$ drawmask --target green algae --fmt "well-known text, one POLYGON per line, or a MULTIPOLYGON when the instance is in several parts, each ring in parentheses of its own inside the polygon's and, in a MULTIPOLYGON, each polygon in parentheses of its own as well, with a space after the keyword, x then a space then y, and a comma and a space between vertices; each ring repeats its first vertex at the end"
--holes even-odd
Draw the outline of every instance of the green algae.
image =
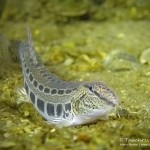
MULTIPOLYGON (((0 149, 10 149, 14 150, 21 149, 27 150, 29 149, 46 150, 44 149, 57 150, 67 149, 70 150, 78 150, 116 149, 124 149, 125 147, 130 149, 145 148, 149 148, 150 144, 150 85, 150 68, 149 63, 142 64, 139 59, 141 54, 149 45, 150 33, 149 20, 145 20, 149 17, 149 12, 147 6, 148 1, 141 5, 140 0, 133 6, 134 2, 115 1, 116 11, 113 22, 111 19, 113 9, 111 9, 109 13, 104 11, 107 1, 100 5, 104 9, 97 10, 95 5, 90 8, 96 12, 88 22, 76 22, 69 24, 64 24, 64 18, 69 17, 69 18, 82 15, 81 11, 88 12, 89 8, 87 4, 75 9, 69 14, 70 10, 67 9, 67 13, 62 13, 62 16, 55 20, 54 13, 52 17, 52 22, 47 21, 51 15, 43 17, 37 20, 36 17, 41 16, 46 13, 41 10, 38 14, 28 15, 29 19, 28 24, 31 24, 34 42, 37 50, 45 65, 53 72, 65 80, 81 81, 85 80, 92 81, 97 80, 105 82, 115 90, 120 100, 120 108, 114 113, 110 115, 109 120, 101 121, 88 125, 58 129, 56 126, 50 125, 43 119, 30 103, 22 102, 16 92, 23 84, 23 81, 20 68, 11 68, 1 67, 1 72, 5 71, 6 76, 1 73, 0 86, 0 149), (130 69, 124 70, 115 70, 107 68, 104 63, 106 59, 115 48, 122 49, 127 52, 131 53, 140 62, 134 62, 138 66, 137 69, 132 69, 129 64, 133 62, 127 61, 130 69), (145 139, 148 141, 133 142, 133 139, 145 139), (129 6, 129 9, 124 9, 119 5, 129 6), (100 20, 102 21, 104 18, 108 20, 102 22, 97 22, 100 20), (128 19, 139 19, 144 19, 136 21, 128 19), (122 10, 127 13, 122 14, 122 10), (62 24, 60 24, 63 15, 62 24), (59 24, 55 23, 59 20, 59 24), (139 144, 143 144, 141 147, 139 144)), ((25 29, 24 18, 25 14, 19 14, 16 7, 13 13, 13 18, 10 20, 10 12, 6 9, 2 17, 1 27, 0 31, 7 34, 9 37, 20 40, 25 38, 25 29)), ((112 8, 114 4, 110 4, 108 8, 112 8)), ((117 66, 122 66, 122 62, 117 66)), ((10 8, 8 4, 6 8, 10 8)), ((61 5, 59 8, 63 8, 61 5)))

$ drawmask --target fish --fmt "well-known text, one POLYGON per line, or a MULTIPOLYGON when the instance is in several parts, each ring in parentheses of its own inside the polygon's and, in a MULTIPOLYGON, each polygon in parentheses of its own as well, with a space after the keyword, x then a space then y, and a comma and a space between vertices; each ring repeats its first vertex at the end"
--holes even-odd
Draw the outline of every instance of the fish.
POLYGON ((30 100, 33 105, 38 112, 46 119, 49 124, 53 124, 59 127, 77 126, 78 125, 89 124, 98 120, 108 119, 109 114, 119 105, 119 99, 113 90, 107 86, 104 82, 100 81, 95 81, 91 82, 85 81, 80 82, 72 81, 66 81, 59 78, 59 77, 52 73, 45 67, 36 51, 33 44, 31 32, 29 28, 27 30, 27 41, 23 42, 19 42, 17 50, 18 52, 19 61, 21 65, 24 85, 25 94, 30 100))

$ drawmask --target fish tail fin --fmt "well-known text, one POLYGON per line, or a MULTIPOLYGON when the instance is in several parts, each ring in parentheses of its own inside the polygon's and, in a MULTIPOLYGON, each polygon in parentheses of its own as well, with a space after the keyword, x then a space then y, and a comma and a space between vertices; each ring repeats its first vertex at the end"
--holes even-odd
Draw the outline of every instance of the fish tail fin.
POLYGON ((19 61, 18 53, 19 49, 20 41, 18 41, 8 40, 4 35, 0 34, 0 78, 4 76, 5 76, 6 72, 8 72, 13 69, 17 67, 18 67, 19 61))

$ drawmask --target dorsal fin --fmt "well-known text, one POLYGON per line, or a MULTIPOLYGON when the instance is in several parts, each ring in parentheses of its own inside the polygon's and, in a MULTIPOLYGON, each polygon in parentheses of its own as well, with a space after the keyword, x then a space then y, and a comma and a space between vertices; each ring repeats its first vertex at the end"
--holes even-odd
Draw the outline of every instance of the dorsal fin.
POLYGON ((29 27, 27 27, 27 44, 29 45, 29 49, 31 57, 32 60, 33 58, 33 63, 36 64, 37 64, 37 58, 36 54, 33 43, 32 38, 32 36, 31 31, 29 27))
POLYGON ((30 27, 27 27, 27 42, 32 48, 33 46, 33 44, 31 31, 30 27))

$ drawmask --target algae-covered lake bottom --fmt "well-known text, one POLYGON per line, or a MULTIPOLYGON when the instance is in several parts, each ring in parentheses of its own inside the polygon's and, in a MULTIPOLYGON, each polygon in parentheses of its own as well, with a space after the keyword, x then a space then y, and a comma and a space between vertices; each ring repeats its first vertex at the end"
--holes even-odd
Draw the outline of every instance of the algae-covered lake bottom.
MULTIPOLYGON (((17 69, 9 71, 9 68, 1 69, 0 92, 0 149, 10 149, 14 150, 19 149, 35 149, 42 150, 46 149, 53 150, 65 149, 76 150, 85 150, 90 149, 94 150, 105 149, 122 149, 127 147, 130 149, 145 148, 145 149, 150 147, 150 67, 150 22, 145 20, 141 21, 126 21, 118 22, 108 21, 99 23, 93 22, 78 22, 68 25, 61 25, 49 24, 43 25, 39 23, 36 23, 32 25, 33 40, 36 48, 45 65, 53 72, 65 80, 84 81, 103 81, 116 92, 120 100, 120 108, 114 113, 110 115, 109 120, 102 121, 98 121, 94 124, 74 127, 58 128, 53 125, 48 125, 44 119, 39 114, 30 103, 21 102, 18 98, 16 90, 23 85, 23 81, 21 72, 21 68, 17 67, 17 69), (6 76, 1 72, 5 70, 6 76)), ((20 40, 25 39, 25 24, 17 24, 7 23, 1 27, 1 31, 9 37, 20 40)))

